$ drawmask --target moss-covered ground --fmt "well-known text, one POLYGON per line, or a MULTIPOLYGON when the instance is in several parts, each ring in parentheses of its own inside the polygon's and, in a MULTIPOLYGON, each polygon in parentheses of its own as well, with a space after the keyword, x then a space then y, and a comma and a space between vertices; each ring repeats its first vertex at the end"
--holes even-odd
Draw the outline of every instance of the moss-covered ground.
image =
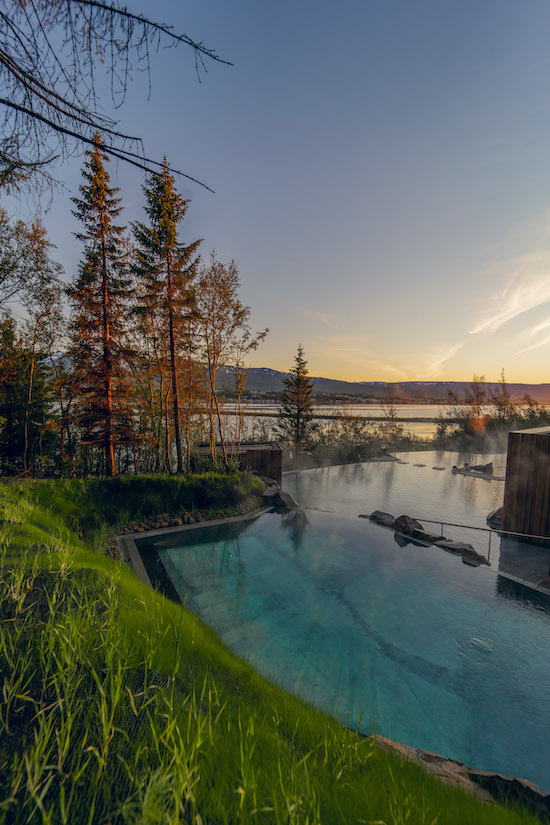
POLYGON ((106 533, 139 516, 210 507, 215 514, 236 509, 260 491, 250 476, 207 475, 183 478, 140 478, 0 484, 1 547, 0 552, 0 665, 2 684, 0 711, 0 823, 86 823, 146 825, 190 823, 305 823, 385 823, 389 825, 495 823, 507 825, 539 821, 523 810, 482 803, 442 784, 414 765, 375 750, 372 743, 279 689, 234 655, 192 614, 142 585, 128 569, 97 551, 106 533))

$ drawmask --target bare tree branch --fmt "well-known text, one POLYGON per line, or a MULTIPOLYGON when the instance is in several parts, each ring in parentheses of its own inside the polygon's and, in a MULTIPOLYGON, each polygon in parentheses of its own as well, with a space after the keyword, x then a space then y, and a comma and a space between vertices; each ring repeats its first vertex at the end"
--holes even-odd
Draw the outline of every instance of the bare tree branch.
MULTIPOLYGON (((111 102, 116 109, 123 104, 129 77, 135 69, 143 68, 147 73, 150 87, 150 55, 152 47, 186 45, 193 48, 198 79, 207 59, 227 65, 233 65, 218 56, 214 50, 184 34, 175 32, 173 27, 131 12, 125 5, 92 0, 0 0, 0 105, 4 114, 0 139, 0 186, 18 188, 23 184, 38 186, 41 179, 49 186, 52 182, 46 166, 80 152, 85 145, 94 145, 94 135, 98 130, 111 141, 106 150, 110 155, 149 172, 163 164, 145 155, 140 138, 126 134, 114 119, 102 113, 96 90, 96 74, 100 67, 111 77, 111 102)), ((174 173, 205 187, 193 176, 171 169, 174 173)))
POLYGON ((92 0, 72 0, 70 1, 80 6, 90 6, 100 9, 106 10, 108 13, 122 16, 146 26, 155 29, 176 41, 184 43, 190 46, 198 53, 226 65, 232 66, 232 63, 221 58, 211 49, 204 46, 202 42, 196 42, 186 35, 180 35, 175 33, 172 27, 159 24, 140 15, 135 15, 128 11, 126 7, 122 8, 116 6, 112 4, 106 4, 92 0))
MULTIPOLYGON (((27 110, 11 101, 0 98, 0 104, 23 112, 43 123, 54 131, 76 139, 88 145, 97 146, 97 139, 87 137, 78 133, 65 128, 37 113, 27 110)), ((103 147, 106 153, 113 157, 117 158, 148 172, 152 172, 151 166, 163 167, 163 163, 154 160, 146 157, 141 158, 141 156, 133 152, 104 143, 103 147), (140 157, 142 162, 135 160, 140 157)), ((209 191, 214 192, 210 187, 189 175, 178 170, 175 170, 169 167, 169 171, 186 178, 205 188, 209 191)), ((43 164, 49 162, 48 160, 40 162, 43 164)), ((30 167, 37 165, 34 163, 30 163, 30 167)))

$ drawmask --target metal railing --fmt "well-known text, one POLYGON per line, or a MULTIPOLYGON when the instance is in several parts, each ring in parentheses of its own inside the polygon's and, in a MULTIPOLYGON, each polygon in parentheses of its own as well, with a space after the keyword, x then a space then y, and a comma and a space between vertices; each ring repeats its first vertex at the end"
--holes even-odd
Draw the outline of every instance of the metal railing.
POLYGON ((425 522, 429 524, 436 524, 440 525, 441 531, 441 535, 443 538, 443 527, 455 527, 464 529, 475 530, 488 533, 488 559, 490 562, 491 540, 493 534, 504 535, 521 538, 529 539, 537 541, 544 541, 550 544, 550 536, 543 536, 492 528, 488 527, 478 527, 469 525, 447 522, 432 519, 418 518, 417 520, 422 523, 425 522))

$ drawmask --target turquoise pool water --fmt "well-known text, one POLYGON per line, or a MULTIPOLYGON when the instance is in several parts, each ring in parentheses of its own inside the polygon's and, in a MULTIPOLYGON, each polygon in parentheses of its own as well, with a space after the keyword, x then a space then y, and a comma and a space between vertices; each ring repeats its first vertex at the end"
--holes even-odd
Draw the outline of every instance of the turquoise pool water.
POLYGON ((279 684, 366 732, 374 730, 404 743, 442 753, 476 767, 521 776, 550 789, 550 600, 485 569, 467 567, 457 558, 430 547, 398 546, 390 532, 357 518, 306 510, 284 514, 268 513, 254 520, 184 531, 154 540, 138 540, 139 549, 152 578, 162 587, 170 587, 234 650, 279 684))

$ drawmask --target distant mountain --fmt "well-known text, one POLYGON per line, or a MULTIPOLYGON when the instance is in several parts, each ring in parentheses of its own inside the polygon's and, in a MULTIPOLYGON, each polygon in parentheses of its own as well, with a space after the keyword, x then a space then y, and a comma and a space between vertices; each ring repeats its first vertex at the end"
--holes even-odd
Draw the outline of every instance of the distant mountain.
MULTIPOLYGON (((389 390, 393 390, 395 400, 422 402, 447 402, 449 390, 461 397, 471 383, 467 381, 451 381, 443 382, 433 381, 399 382, 350 382, 312 376, 315 383, 313 389, 314 395, 331 396, 346 399, 353 397, 359 400, 379 401, 387 397, 389 390)), ((246 394, 271 395, 280 393, 283 388, 283 379, 290 374, 267 368, 250 368, 246 384, 246 394)), ((514 400, 520 400, 527 394, 540 403, 550 403, 550 384, 527 384, 509 383, 509 390, 514 400)), ((226 385, 229 390, 233 384, 232 369, 226 368, 220 375, 220 385, 226 385)), ((498 387, 497 383, 487 382, 485 386, 490 391, 498 387)))

